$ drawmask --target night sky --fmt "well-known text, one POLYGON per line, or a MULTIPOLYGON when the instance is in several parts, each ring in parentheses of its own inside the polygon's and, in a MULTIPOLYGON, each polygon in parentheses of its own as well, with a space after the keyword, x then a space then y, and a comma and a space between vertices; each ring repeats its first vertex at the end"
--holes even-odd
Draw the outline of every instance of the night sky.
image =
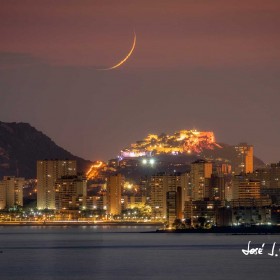
POLYGON ((214 131, 218 142, 233 144, 245 141, 255 146, 255 154, 267 162, 280 161, 280 34, 280 0, 125 0, 99 0, 45 0, 0 0, 0 121, 27 122, 46 134, 58 144, 75 154, 91 160, 106 160, 117 155, 121 149, 151 133, 172 133, 181 129, 193 129, 214 131), (127 62, 117 69, 106 71, 97 70, 115 65, 125 57, 132 46, 134 29, 137 36, 136 48, 127 62))

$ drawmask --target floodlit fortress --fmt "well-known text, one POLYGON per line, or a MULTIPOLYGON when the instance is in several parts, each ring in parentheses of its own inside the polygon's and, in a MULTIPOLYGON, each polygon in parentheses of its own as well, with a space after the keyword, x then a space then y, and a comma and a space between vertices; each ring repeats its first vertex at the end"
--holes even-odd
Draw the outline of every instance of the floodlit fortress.
POLYGON ((204 149, 212 149, 215 147, 220 147, 215 141, 215 137, 213 132, 202 132, 195 130, 180 130, 182 131, 176 132, 172 135, 168 135, 163 133, 160 135, 153 134, 149 134, 144 140, 138 141, 127 148, 121 151, 121 157, 138 157, 150 155, 163 154, 170 154, 189 153, 187 154, 196 153, 200 153, 204 149))

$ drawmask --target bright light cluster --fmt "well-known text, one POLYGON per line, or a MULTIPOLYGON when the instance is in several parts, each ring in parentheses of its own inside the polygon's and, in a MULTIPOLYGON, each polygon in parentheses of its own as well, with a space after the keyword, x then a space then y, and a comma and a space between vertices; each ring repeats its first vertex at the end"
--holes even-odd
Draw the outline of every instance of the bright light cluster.
MULTIPOLYGON (((220 147, 215 141, 215 137, 213 132, 202 132, 195 130, 182 130, 171 135, 163 134, 159 135, 153 134, 149 134, 144 140, 140 141, 121 151, 121 157, 137 157, 150 156, 153 154, 171 154, 176 155, 180 153, 185 153, 189 154, 194 153, 200 153, 204 149, 212 149, 215 147, 220 147)), ((145 159, 141 162, 144 164, 148 164, 148 160, 145 159)))
POLYGON ((151 158, 149 159, 145 159, 145 157, 142 161, 143 165, 151 165, 151 166, 155 164, 155 159, 151 158))
POLYGON ((100 169, 104 167, 105 166, 107 165, 103 162, 101 161, 97 161, 92 165, 91 166, 87 173, 86 174, 87 179, 91 179, 96 177, 99 173, 100 169))

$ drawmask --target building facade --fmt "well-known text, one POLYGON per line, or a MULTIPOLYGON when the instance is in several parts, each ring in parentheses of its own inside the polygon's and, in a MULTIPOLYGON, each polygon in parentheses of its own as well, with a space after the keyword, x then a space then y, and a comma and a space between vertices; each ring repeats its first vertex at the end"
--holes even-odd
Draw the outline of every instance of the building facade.
POLYGON ((247 143, 240 143, 240 144, 235 147, 235 148, 237 155, 237 163, 235 168, 235 172, 236 174, 247 173, 252 173, 254 169, 253 162, 254 153, 253 150, 254 150, 252 145, 248 145, 247 143))
POLYGON ((107 208, 107 212, 112 215, 120 215, 122 210, 121 203, 122 192, 124 184, 124 178, 125 177, 120 174, 116 174, 116 175, 109 176, 107 182, 107 201, 108 205, 107 208))
POLYGON ((204 160, 197 160, 191 164, 191 175, 192 195, 192 200, 204 200, 204 198, 209 198, 209 184, 211 176, 213 169, 213 164, 204 160))
POLYGON ((8 208, 16 206, 23 206, 23 187, 25 183, 25 179, 23 178, 17 178, 13 176, 4 176, 3 180, 1 181, 0 182, 0 209, 8 208))
POLYGON ((87 184, 86 178, 81 176, 64 176, 56 180, 55 185, 55 196, 56 210, 70 210, 85 209, 86 207, 87 184))
POLYGON ((56 180, 61 178, 63 176, 73 176, 77 175, 76 166, 76 160, 41 160, 37 162, 37 209, 55 209, 55 186, 56 180))
POLYGON ((188 176, 186 176, 186 173, 177 173, 175 172, 171 174, 159 173, 152 176, 150 181, 151 197, 151 201, 152 219, 166 219, 170 225, 173 223, 175 219, 182 219, 183 217, 184 202, 187 196, 188 189, 189 187, 188 182, 189 184, 188 176))

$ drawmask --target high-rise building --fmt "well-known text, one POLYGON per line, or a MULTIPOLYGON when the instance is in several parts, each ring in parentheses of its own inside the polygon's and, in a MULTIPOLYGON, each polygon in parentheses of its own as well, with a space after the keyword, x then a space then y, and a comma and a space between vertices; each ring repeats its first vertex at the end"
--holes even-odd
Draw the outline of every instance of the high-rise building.
POLYGON ((3 209, 5 209, 6 205, 6 189, 4 184, 0 182, 0 210, 3 209))
POLYGON ((233 178, 233 183, 232 181, 233 187, 232 197, 235 201, 235 199, 259 199, 261 195, 261 185, 260 181, 252 180, 247 178, 247 176, 239 175, 235 175, 233 178))
POLYGON ((209 184, 213 168, 213 164, 204 160, 197 160, 191 164, 191 174, 192 194, 192 200, 202 200, 209 197, 209 184))
POLYGON ((213 167, 213 173, 215 173, 220 175, 221 174, 231 174, 232 172, 232 166, 230 164, 226 163, 217 163, 217 161, 213 167))
POLYGON ((210 221, 213 225, 215 222, 215 216, 216 212, 219 207, 224 206, 224 202, 220 200, 206 200, 186 201, 185 204, 184 215, 187 220, 190 220, 192 226, 193 225, 200 223, 199 220, 201 217, 205 217, 205 222, 210 221))
POLYGON ((240 144, 235 147, 235 148, 237 155, 237 161, 235 169, 235 173, 237 174, 244 173, 252 173, 253 171, 253 146, 246 143, 240 143, 240 144))
POLYGON ((228 201, 232 200, 233 198, 233 187, 232 180, 231 178, 229 182, 228 180, 225 184, 225 200, 228 201))
POLYGON ((165 181, 167 184, 167 192, 166 196, 167 202, 167 220, 170 225, 174 222, 175 219, 183 219, 184 200, 185 196, 185 191, 187 187, 185 184, 186 183, 184 174, 177 172, 179 173, 175 173, 167 175, 167 180, 165 181))
POLYGON ((264 188, 280 188, 280 162, 278 163, 273 163, 262 168, 260 168, 256 170, 252 173, 251 174, 247 174, 247 176, 251 179, 259 180, 261 182, 261 186, 264 188))
POLYGON ((147 176, 143 176, 142 178, 141 176, 140 183, 140 191, 141 195, 147 197, 145 198, 149 198, 151 197, 150 178, 147 176))
POLYGON ((122 208, 125 209, 142 208, 144 208, 146 204, 147 200, 148 199, 144 196, 137 196, 131 195, 133 196, 125 196, 127 195, 121 197, 123 198, 121 199, 122 203, 122 208))
POLYGON ((260 199, 261 197, 260 186, 260 182, 256 181, 245 181, 239 183, 238 196, 239 199, 260 199))
POLYGON ((166 182, 167 178, 164 173, 159 173, 152 176, 150 181, 151 197, 151 201, 152 217, 155 219, 161 218, 165 219, 166 217, 166 202, 167 184, 166 182))
POLYGON ((41 160, 37 162, 37 205, 38 209, 55 209, 55 186, 56 180, 62 177, 62 176, 66 176, 77 175, 76 166, 76 160, 41 160))
POLYGON ((86 208, 87 182, 85 177, 79 176, 64 176, 57 179, 55 185, 55 201, 57 210, 68 210, 81 209, 86 208))
POLYGON ((150 183, 151 189, 151 199, 152 217, 155 219, 167 219, 169 224, 172 224, 176 218, 183 219, 183 213, 184 203, 186 195, 185 194, 188 187, 187 182, 188 184, 187 176, 183 173, 175 173, 171 174, 159 173, 151 177, 150 183))
POLYGON ((177 192, 175 191, 167 191, 166 197, 167 213, 167 221, 170 226, 172 225, 177 217, 178 202, 179 198, 177 196, 177 192))
POLYGON ((248 178, 249 179, 256 180, 261 182, 261 187, 264 188, 270 188, 271 186, 271 178, 272 170, 271 166, 267 166, 267 167, 257 169, 256 171, 255 169, 253 173, 249 173, 246 175, 248 178))
POLYGON ((23 206, 23 187, 25 183, 25 179, 23 178, 17 178, 13 176, 5 176, 1 182, 0 180, 0 209, 2 209, 6 207, 13 207, 17 205, 19 206, 23 206))
MULTIPOLYGON (((248 177, 248 173, 247 175, 243 174, 244 175, 237 175, 233 177, 232 186, 232 199, 229 203, 233 206, 231 207, 242 206, 267 206, 271 204, 272 202, 271 198, 268 193, 264 192, 262 192, 261 182, 257 180, 249 179, 248 177)), ((270 190, 267 188, 265 188, 265 190, 270 190)))
POLYGON ((112 215, 120 215, 121 213, 121 199, 122 191, 124 183, 124 178, 125 177, 120 174, 116 174, 116 175, 109 176, 107 182, 107 199, 108 205, 107 212, 112 215))
POLYGON ((280 188, 280 162, 272 164, 271 163, 270 170, 270 175, 271 173, 270 182, 270 187, 275 188, 280 188))
POLYGON ((225 175, 221 174, 212 174, 211 177, 209 187, 209 196, 210 200, 225 200, 226 198, 226 184, 225 175))
POLYGON ((104 215, 105 214, 107 207, 108 203, 107 202, 107 196, 103 194, 101 195, 95 196, 97 195, 91 196, 87 196, 86 199, 86 209, 89 210, 95 210, 104 211, 104 215))
POLYGON ((183 189, 182 190, 183 200, 182 204, 184 209, 184 201, 190 201, 191 199, 192 192, 191 177, 190 172, 186 172, 181 174, 181 184, 183 189))

